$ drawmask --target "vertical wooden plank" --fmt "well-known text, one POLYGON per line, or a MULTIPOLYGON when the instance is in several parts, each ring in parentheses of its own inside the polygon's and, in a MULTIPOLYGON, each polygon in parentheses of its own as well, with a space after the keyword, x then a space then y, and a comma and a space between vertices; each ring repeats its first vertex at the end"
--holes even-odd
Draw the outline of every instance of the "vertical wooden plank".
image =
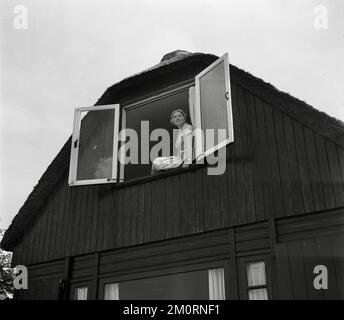
POLYGON ((299 173, 300 171, 301 187, 303 196, 305 212, 313 212, 315 209, 314 205, 312 192, 311 187, 311 179, 309 175, 305 145, 304 137, 303 132, 303 127, 297 122, 293 121, 294 133, 296 148, 298 161, 299 173))
MULTIPOLYGON (((333 187, 335 202, 335 206, 339 207, 344 206, 344 188, 343 181, 341 175, 339 164, 336 147, 332 142, 327 141, 326 144, 325 142, 329 163, 330 177, 333 187)), ((344 161, 344 159, 341 160, 344 161)))
POLYGON ((92 186, 88 186, 86 187, 85 198, 84 202, 85 200, 84 218, 85 222, 84 233, 84 244, 83 253, 87 253, 90 252, 90 244, 92 228, 92 186))
POLYGON ((47 206, 45 206, 42 210, 42 212, 40 216, 42 220, 41 221, 41 230, 39 238, 39 242, 37 250, 38 250, 37 255, 37 261, 43 261, 44 257, 44 249, 46 241, 45 241, 47 225, 47 221, 48 219, 46 210, 47 208, 47 206))
POLYGON ((245 186, 244 183, 244 169, 242 157, 242 152, 241 148, 242 144, 241 139, 242 135, 240 125, 241 120, 240 117, 239 110, 238 87, 233 84, 232 91, 233 120, 235 139, 235 141, 233 144, 233 156, 232 160, 235 164, 235 172, 236 192, 238 219, 238 224, 244 224, 247 222, 246 209, 245 186))
POLYGON ((266 160, 261 158, 266 156, 260 152, 261 144, 266 142, 260 140, 263 138, 259 136, 257 125, 256 116, 256 108, 254 98, 251 93, 246 92, 247 117, 249 137, 250 147, 250 156, 252 164, 253 185, 255 204, 256 220, 260 221, 264 219, 264 198, 262 180, 262 169, 266 164, 266 160))
POLYGON ((90 243, 89 247, 90 252, 92 252, 96 251, 97 245, 97 232, 99 217, 98 194, 96 193, 97 189, 92 187, 90 190, 90 194, 89 195, 91 202, 90 206, 91 206, 92 213, 91 217, 92 217, 91 223, 92 225, 90 237, 90 243))
POLYGON ((211 190, 210 179, 211 177, 207 175, 207 170, 202 170, 203 176, 203 187, 204 207, 204 215, 205 231, 211 230, 213 225, 213 212, 211 200, 211 190))
POLYGON ((334 235, 330 237, 330 238, 335 268, 336 274, 336 279, 338 287, 338 295, 337 299, 344 299, 344 245, 343 247, 344 239, 344 235, 334 235))
POLYGON ((130 245, 130 231, 132 218, 130 209, 131 207, 131 203, 132 199, 131 198, 132 194, 130 186, 129 188, 124 188, 124 196, 125 200, 123 209, 124 218, 123 216, 124 221, 123 226, 123 246, 127 246, 130 245))
POLYGON ((59 242, 59 245, 57 249, 57 253, 58 257, 65 257, 66 255, 66 242, 68 226, 70 222, 69 210, 70 194, 70 187, 68 187, 67 182, 64 182, 63 187, 63 192, 64 194, 63 199, 63 203, 61 207, 62 212, 61 223, 61 230, 59 242))
POLYGON ((50 195, 47 201, 48 202, 46 214, 47 215, 46 230, 47 231, 45 237, 44 257, 44 260, 42 261, 47 261, 48 259, 50 247, 50 244, 52 240, 52 236, 53 220, 53 216, 52 212, 53 208, 52 209, 53 205, 52 199, 53 199, 52 195, 50 195))
POLYGON ((51 255, 51 259, 56 259, 58 254, 58 250, 61 239, 62 218, 63 210, 64 195, 63 192, 63 183, 60 182, 57 186, 56 189, 57 190, 55 194, 54 195, 54 225, 53 230, 54 228, 53 235, 52 235, 54 240, 52 244, 51 255))
POLYGON ((150 241, 154 241, 158 240, 159 234, 159 207, 158 190, 158 180, 157 182, 156 180, 151 182, 152 190, 152 196, 151 217, 151 230, 150 241))
POLYGON ((97 251, 103 250, 102 249, 104 245, 103 243, 105 229, 106 219, 106 198, 104 190, 105 190, 104 186, 100 185, 98 185, 96 190, 98 210, 98 222, 96 235, 97 235, 96 245, 97 251))
POLYGON ((319 169, 320 175, 323 194, 324 195, 325 205, 326 209, 335 207, 335 202, 333 190, 333 183, 330 177, 329 162, 325 145, 325 139, 321 136, 315 132, 314 136, 316 153, 318 157, 319 169))
MULTIPOLYGON (((110 247, 113 248, 117 247, 117 226, 118 220, 117 222, 119 211, 119 199, 118 194, 119 194, 118 190, 114 190, 112 200, 112 208, 110 224, 111 226, 110 231, 111 229, 110 236, 110 247)), ((141 185, 141 189, 143 189, 143 185, 141 185)), ((143 211, 144 209, 142 206, 141 210, 143 211)))
POLYGON ((268 154, 270 159, 272 188, 274 208, 274 217, 284 217, 285 213, 284 202, 281 185, 280 171, 276 146, 274 119, 273 111, 272 107, 264 103, 264 109, 266 121, 266 127, 268 150, 268 154))
POLYGON ((287 116, 283 116, 283 122, 285 134, 286 144, 286 151, 288 155, 288 164, 290 172, 292 194, 294 210, 294 214, 300 214, 305 211, 304 206, 304 200, 302 195, 301 182, 299 167, 295 143, 294 130, 292 120, 287 116))
POLYGON ((337 150, 338 160, 341 176, 341 178, 344 184, 344 149, 339 147, 338 145, 336 148, 337 150))
POLYGON ((241 87, 238 87, 239 107, 240 128, 241 138, 241 156, 243 165, 244 173, 244 178, 245 196, 246 206, 247 222, 250 223, 256 221, 255 203, 254 190, 253 178, 252 163, 252 156, 250 136, 253 134, 249 132, 250 130, 248 123, 247 104, 247 93, 245 93, 241 87))
POLYGON ((151 203, 152 199, 151 194, 151 183, 146 183, 145 186, 144 195, 145 193, 145 200, 144 204, 145 208, 144 213, 144 242, 146 242, 150 241, 151 237, 151 221, 152 207, 151 203))
POLYGON ((188 188, 187 183, 187 176, 186 174, 182 174, 181 176, 180 174, 180 204, 179 202, 180 210, 180 225, 181 235, 185 235, 188 234, 188 217, 189 219, 188 213, 189 215, 187 208, 188 203, 187 188, 188 188))
POLYGON ((229 231, 229 255, 230 259, 229 264, 230 265, 229 282, 228 286, 226 288, 226 292, 230 293, 226 295, 226 299, 234 300, 238 300, 239 298, 238 276, 237 262, 236 249, 236 241, 234 228, 229 228, 228 233, 229 231))
POLYGON ((137 202, 138 194, 138 188, 137 186, 133 186, 132 188, 131 186, 131 204, 130 213, 132 220, 131 218, 130 237, 130 245, 135 245, 137 240, 137 235, 138 215, 138 200, 137 202))
POLYGON ((336 274, 336 270, 334 264, 333 254, 332 252, 333 248, 330 241, 330 237, 323 237, 318 239, 317 238, 318 254, 322 261, 322 265, 326 266, 328 273, 328 289, 322 290, 325 299, 330 300, 339 299, 339 292, 336 274))
POLYGON ((313 272, 316 265, 320 264, 317 247, 316 243, 314 239, 308 239, 310 240, 305 240, 301 242, 302 246, 303 258, 304 262, 305 278, 309 295, 309 299, 314 300, 323 300, 323 295, 321 290, 315 290, 313 282, 315 276, 313 272))
POLYGON ((217 229, 221 227, 221 221, 220 202, 220 195, 219 184, 218 179, 219 181, 219 176, 215 175, 211 175, 211 176, 207 174, 208 180, 209 178, 210 196, 210 208, 211 220, 209 225, 212 230, 217 229))
POLYGON ((145 209, 145 200, 144 193, 145 187, 144 189, 144 184, 140 184, 138 188, 138 211, 137 230, 137 244, 139 244, 143 243, 144 237, 144 226, 145 212, 144 207, 145 209))
POLYGON ((289 264, 289 260, 288 247, 286 243, 282 244, 275 245, 276 265, 276 271, 277 284, 278 292, 277 299, 282 300, 291 300, 294 298, 293 293, 291 276, 289 264))
POLYGON ((195 172, 193 171, 188 173, 187 174, 187 185, 188 191, 187 195, 188 199, 187 198, 188 208, 187 207, 188 215, 188 225, 187 230, 188 228, 189 233, 195 233, 196 231, 195 214, 196 216, 195 209, 195 204, 196 194, 195 187, 196 189, 195 182, 195 172))
POLYGON ((258 148, 257 152, 262 164, 261 168, 261 175, 262 179, 261 181, 263 189, 264 205, 264 218, 267 219, 274 215, 273 196, 271 176, 271 160, 268 156, 268 149, 266 127, 266 121, 264 111, 264 107, 263 102, 259 99, 255 97, 256 115, 257 124, 258 148))
POLYGON ((173 233, 174 237, 179 237, 181 232, 180 221, 180 212, 181 208, 180 203, 180 177, 179 175, 175 175, 172 179, 173 179, 173 233))
POLYGON ((203 203, 204 199, 203 194, 203 171, 207 169, 202 168, 197 170, 196 169, 195 178, 195 200, 196 198, 195 207, 195 223, 196 227, 195 231, 200 233, 204 231, 204 207, 203 203))
POLYGON ((288 155, 286 147, 285 135, 284 126, 282 118, 284 116, 279 110, 273 109, 273 117, 275 125, 276 142, 278 159, 280 171, 280 174, 282 191, 284 207, 285 211, 285 215, 290 216, 294 214, 293 197, 292 192, 291 181, 288 163, 288 155))
POLYGON ((227 196, 224 195, 224 198, 228 198, 228 210, 229 222, 230 226, 234 226, 238 224, 238 220, 237 199, 237 192, 236 183, 235 179, 236 179, 235 169, 236 163, 235 165, 234 159, 233 144, 232 144, 226 148, 228 148, 228 153, 229 161, 227 164, 227 168, 226 173, 225 173, 228 186, 228 189, 227 196))
POLYGON ((289 242, 288 245, 288 250, 290 269, 292 284, 293 288, 294 298, 298 300, 303 299, 308 299, 308 291, 306 283, 306 276, 304 270, 304 264, 301 243, 299 242, 289 242))
POLYGON ((315 210, 318 211, 325 208, 324 197, 323 193, 319 167, 318 156, 315 149, 314 138, 314 134, 309 128, 303 127, 304 132, 306 149, 306 153, 308 165, 310 176, 312 193, 315 206, 315 210))
MULTIPOLYGON (((219 174, 218 181, 219 199, 220 203, 220 222, 221 220, 220 228, 229 227, 229 206, 227 178, 227 176, 226 172, 224 174, 220 175, 219 174)), ((226 163, 226 164, 226 171, 229 169, 227 167, 228 163, 226 163)))
POLYGON ((173 221, 172 198, 173 187, 172 180, 173 182, 172 177, 168 177, 166 180, 165 197, 165 209, 166 217, 165 215, 166 231, 166 237, 168 238, 172 238, 173 236, 173 221))
POLYGON ((116 231, 117 237, 116 246, 120 248, 123 244, 124 221, 125 218, 124 214, 124 206, 125 200, 124 195, 125 189, 120 189, 118 190, 118 194, 119 208, 117 214, 117 224, 116 228, 117 232, 116 231))
POLYGON ((105 216, 104 222, 104 226, 103 243, 102 250, 106 250, 109 249, 111 228, 111 216, 113 212, 112 204, 113 194, 112 190, 110 185, 106 185, 105 187, 104 185, 104 195, 103 199, 104 203, 104 218, 105 216))
POLYGON ((78 254, 79 248, 80 245, 78 239, 80 231, 81 233, 80 227, 82 212, 82 188, 84 187, 77 187, 76 205, 74 213, 75 217, 75 224, 73 227, 72 247, 72 254, 74 255, 78 254))
POLYGON ((158 194, 157 192, 158 198, 157 200, 158 204, 158 212, 157 210, 158 216, 158 220, 157 218, 158 224, 158 229, 157 231, 158 239, 165 239, 166 237, 166 227, 165 222, 166 224, 165 217, 166 216, 165 209, 165 187, 166 179, 162 179, 158 180, 158 194))

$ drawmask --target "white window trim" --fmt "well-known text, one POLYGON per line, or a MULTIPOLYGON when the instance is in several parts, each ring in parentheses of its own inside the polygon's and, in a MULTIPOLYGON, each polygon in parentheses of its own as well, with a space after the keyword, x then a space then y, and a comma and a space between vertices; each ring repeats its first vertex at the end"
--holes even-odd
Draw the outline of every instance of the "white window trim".
POLYGON ((111 105, 107 105, 87 107, 80 107, 75 109, 74 114, 74 121, 71 148, 70 166, 68 183, 70 187, 71 186, 87 185, 96 184, 115 183, 117 182, 118 152, 118 146, 119 124, 119 116, 120 104, 113 104, 111 105), (77 167, 79 147, 80 130, 81 118, 81 113, 87 111, 99 111, 101 110, 114 110, 114 128, 113 145, 113 149, 112 176, 108 178, 100 179, 78 180, 76 179, 77 171, 77 167), (77 143, 76 147, 73 146, 77 143))
POLYGON ((205 69, 195 77, 195 125, 196 129, 201 129, 201 130, 196 130, 195 135, 195 151, 196 159, 199 160, 220 149, 230 143, 234 142, 234 135, 233 124, 232 109, 231 92, 229 70, 229 62, 228 53, 226 53, 205 69), (227 89, 227 110, 229 137, 228 139, 213 147, 208 150, 204 150, 204 143, 202 135, 201 109, 200 92, 200 80, 203 76, 222 62, 224 63, 225 73, 225 86, 227 89))

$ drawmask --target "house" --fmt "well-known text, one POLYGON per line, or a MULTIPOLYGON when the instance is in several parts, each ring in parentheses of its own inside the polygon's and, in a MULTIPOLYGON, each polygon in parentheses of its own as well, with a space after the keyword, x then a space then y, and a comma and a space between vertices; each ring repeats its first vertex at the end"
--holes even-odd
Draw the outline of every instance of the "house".
MULTIPOLYGON (((177 50, 166 55, 156 66, 121 81, 108 88, 92 109, 77 109, 74 133, 49 166, 10 225, 1 243, 1 248, 13 252, 13 266, 24 265, 28 268, 28 290, 17 290, 15 299, 272 299, 344 299, 344 124, 232 65, 214 55, 177 50), (225 150, 226 167, 223 174, 209 174, 210 165, 194 163, 188 168, 177 168, 152 176, 150 172, 151 163, 117 165, 118 132, 122 127, 137 128, 140 121, 148 119, 152 130, 168 120, 170 112, 177 107, 191 110, 193 105, 196 119, 203 127, 207 112, 214 114, 213 125, 223 121, 227 134, 224 145, 206 155, 216 155, 225 150), (102 158, 110 156, 110 162, 103 161, 104 169, 92 173, 91 165, 102 152, 102 158), (225 117, 207 104, 209 99, 213 108, 217 108, 216 99, 225 104, 225 117), (205 69, 214 71, 203 83, 200 77, 205 69), (216 82, 216 73, 230 82, 216 82), (221 89, 224 95, 211 95, 221 89), (94 147, 80 151, 85 144, 94 147), (95 155, 90 150, 100 151, 95 155)), ((194 143, 200 154, 204 153, 204 146, 196 139, 194 143)))

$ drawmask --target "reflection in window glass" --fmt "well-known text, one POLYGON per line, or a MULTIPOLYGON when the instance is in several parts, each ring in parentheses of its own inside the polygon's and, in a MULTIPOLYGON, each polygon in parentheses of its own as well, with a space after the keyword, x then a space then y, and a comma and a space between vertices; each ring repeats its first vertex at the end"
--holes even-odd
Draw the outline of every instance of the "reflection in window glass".
POLYGON ((113 148, 114 128, 114 109, 110 110, 103 110, 91 111, 83 118, 81 122, 79 142, 79 149, 77 167, 77 180, 104 179, 112 177, 113 148))
POLYGON ((88 287, 81 287, 79 288, 75 288, 74 296, 74 300, 87 300, 88 291, 88 287))
MULTIPOLYGON (((226 93, 225 76, 224 62, 222 62, 200 78, 200 92, 201 114, 201 124, 203 132, 207 129, 228 129, 228 116, 226 93)), ((229 138, 228 130, 226 130, 226 135, 223 141, 218 141, 218 133, 215 131, 213 144, 212 141, 205 141, 207 150, 214 146, 215 146, 229 138)))
POLYGON ((138 300, 142 299, 149 300, 208 300, 208 271, 205 270, 200 271, 176 274, 144 279, 122 282, 119 285, 119 296, 121 300, 138 300))

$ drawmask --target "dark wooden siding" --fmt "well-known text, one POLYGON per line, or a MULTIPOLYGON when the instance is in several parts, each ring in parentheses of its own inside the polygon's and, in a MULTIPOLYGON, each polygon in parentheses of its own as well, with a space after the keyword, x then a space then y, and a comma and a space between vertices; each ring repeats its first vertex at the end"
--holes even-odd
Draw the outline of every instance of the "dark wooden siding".
POLYGON ((290 242, 276 245, 276 251, 277 281, 278 287, 277 298, 282 299, 318 299, 322 300, 335 299, 344 299, 344 249, 343 245, 344 241, 344 236, 343 235, 334 235, 325 237, 308 239, 301 241, 290 242), (318 265, 326 266, 328 273, 328 288, 325 290, 316 290, 313 285, 314 279, 317 274, 314 274, 314 268, 318 265))
POLYGON ((83 186, 70 188, 67 184, 67 175, 50 196, 47 204, 15 250, 18 263, 30 264, 103 250, 129 246, 188 235, 238 225, 320 211, 344 206, 344 152, 342 148, 303 125, 294 119, 255 95, 232 79, 232 94, 235 142, 227 147, 227 170, 223 176, 208 176, 206 167, 175 175, 158 177, 156 180, 134 184, 121 188, 110 186, 83 186))
POLYGON ((271 244, 272 233, 268 221, 201 233, 168 240, 123 248, 113 249, 29 266, 29 291, 19 291, 18 299, 57 299, 59 279, 69 279, 71 285, 66 288, 72 294, 75 287, 89 286, 89 299, 102 298, 103 287, 104 283, 117 282, 181 272, 221 267, 225 268, 226 297, 230 299, 247 299, 247 274, 246 263, 256 261, 264 261, 266 264, 269 298, 302 298, 325 297, 322 293, 310 291, 308 287, 313 274, 314 263, 327 265, 331 274, 330 285, 335 287, 327 296, 337 298, 342 297, 343 291, 344 262, 343 245, 344 209, 296 217, 287 217, 276 220, 277 239, 278 243, 275 249, 271 244), (276 262, 272 261, 274 250, 277 257, 276 262), (277 277, 273 276, 277 270, 277 277))

